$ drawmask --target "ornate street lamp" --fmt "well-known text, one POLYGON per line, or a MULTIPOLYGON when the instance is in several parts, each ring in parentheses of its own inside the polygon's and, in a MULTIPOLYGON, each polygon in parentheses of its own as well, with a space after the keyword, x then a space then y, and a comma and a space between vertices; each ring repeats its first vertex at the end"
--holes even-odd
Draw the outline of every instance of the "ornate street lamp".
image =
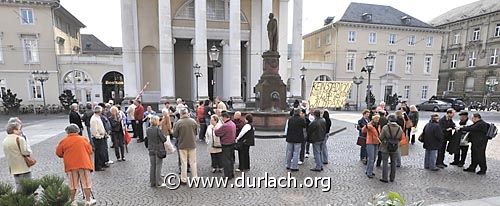
POLYGON ((367 94, 367 105, 368 109, 370 109, 373 102, 371 102, 371 92, 372 88, 371 81, 371 72, 373 71, 375 59, 376 58, 375 55, 372 54, 372 52, 368 52, 370 53, 364 58, 365 60, 366 66, 362 68, 361 72, 366 72, 368 73, 368 77, 367 94))
POLYGON ((31 73, 32 77, 35 81, 39 81, 41 83, 42 89, 42 93, 44 109, 44 113, 46 114, 46 101, 44 91, 44 82, 48 81, 49 77, 49 75, 48 71, 40 71, 36 70, 31 73))
POLYGON ((305 73, 307 70, 304 66, 300 69, 301 73, 300 77, 301 81, 301 95, 302 99, 305 99, 305 88, 306 84, 305 77, 305 73))
POLYGON ((494 88, 500 83, 495 79, 491 79, 487 81, 486 82, 487 90, 487 94, 488 98, 492 99, 491 98, 493 91, 494 93, 494 88))
POLYGON ((217 62, 219 58, 220 51, 214 44, 209 50, 209 57, 212 62, 217 62))
POLYGON ((197 62, 193 67, 195 78, 196 76, 196 99, 198 102, 199 98, 199 94, 198 83, 198 79, 204 75, 200 72, 200 68, 201 68, 197 62))
POLYGON ((353 79, 353 83, 356 84, 356 111, 358 111, 359 99, 359 85, 363 83, 364 78, 361 75, 360 77, 354 76, 353 79))

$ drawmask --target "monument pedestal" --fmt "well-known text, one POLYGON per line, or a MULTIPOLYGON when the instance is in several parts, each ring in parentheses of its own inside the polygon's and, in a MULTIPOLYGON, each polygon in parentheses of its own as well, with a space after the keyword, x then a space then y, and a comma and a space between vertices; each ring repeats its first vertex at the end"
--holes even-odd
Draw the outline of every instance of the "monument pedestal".
POLYGON ((255 87, 257 107, 260 111, 274 112, 286 110, 286 86, 283 82, 279 74, 279 60, 280 56, 278 52, 271 51, 267 51, 262 55, 263 59, 263 73, 258 83, 255 87))

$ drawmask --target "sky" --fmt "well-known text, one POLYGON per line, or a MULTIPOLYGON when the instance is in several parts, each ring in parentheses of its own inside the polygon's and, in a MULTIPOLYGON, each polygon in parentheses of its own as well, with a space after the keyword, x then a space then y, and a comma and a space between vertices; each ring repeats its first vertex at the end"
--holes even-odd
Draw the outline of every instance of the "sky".
MULTIPOLYGON (((434 18, 456 7, 477 1, 475 0, 358 0, 354 1, 350 0, 303 0, 304 7, 303 14, 303 34, 306 34, 322 27, 324 19, 329 16, 335 16, 335 21, 341 18, 345 10, 351 2, 367 3, 391 6, 427 23, 434 18)), ((61 4, 76 17, 86 25, 86 28, 82 29, 80 33, 87 34, 93 34, 109 46, 120 47, 122 44, 121 35, 121 13, 120 0, 61 0, 61 4)), ((293 0, 289 0, 289 43, 291 43, 293 4, 293 0)))

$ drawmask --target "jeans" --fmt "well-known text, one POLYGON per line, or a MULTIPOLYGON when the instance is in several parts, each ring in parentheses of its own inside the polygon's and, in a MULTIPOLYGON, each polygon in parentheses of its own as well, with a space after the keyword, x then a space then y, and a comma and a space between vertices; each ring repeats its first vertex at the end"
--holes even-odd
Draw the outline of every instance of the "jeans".
POLYGON ((234 145, 232 144, 230 145, 223 145, 222 148, 222 163, 224 170, 224 177, 233 178, 234 176, 234 171, 233 173, 234 167, 234 145))
POLYGON ((242 170, 249 170, 250 168, 250 163, 249 150, 250 146, 246 145, 242 145, 239 149, 238 151, 239 163, 239 169, 242 170))
POLYGON ((205 135, 207 128, 207 124, 205 123, 200 122, 199 124, 200 126, 199 134, 197 135, 199 135, 199 139, 201 140, 205 140, 205 135))
POLYGON ((161 177, 161 172, 163 159, 158 157, 157 155, 150 155, 150 186, 153 187, 159 186, 163 183, 161 177))
POLYGON ((430 150, 426 149, 425 151, 424 168, 427 169, 436 169, 436 162, 438 150, 430 150))
MULTIPOLYGON (((399 150, 396 152, 395 162, 397 167, 400 167, 401 165, 401 154, 399 150)), ((392 160, 391 161, 392 163, 392 160)))
POLYGON ((300 153, 301 145, 303 144, 299 143, 287 143, 286 153, 285 164, 287 168, 294 169, 298 169, 299 153, 300 153))
POLYGON ((360 148, 360 160, 366 159, 367 156, 366 145, 362 146, 360 148))
POLYGON ((210 156, 211 154, 211 159, 212 163, 211 164, 212 168, 217 169, 221 169, 223 166, 221 162, 222 157, 222 153, 211 153, 210 156))
POLYGON ((367 146, 366 144, 367 155, 368 159, 367 164, 366 174, 370 176, 374 175, 373 174, 373 171, 375 159, 378 153, 378 145, 374 144, 368 144, 367 146))
POLYGON ((322 150, 322 159, 323 163, 328 163, 328 152, 327 143, 329 135, 327 133, 325 136, 325 140, 323 141, 322 150))
POLYGON ((467 151, 468 153, 469 146, 460 146, 460 148, 457 153, 454 154, 454 162, 458 163, 462 165, 464 164, 467 156, 467 151))
POLYGON ((383 152, 382 155, 382 165, 383 169, 382 174, 382 179, 384 180, 388 180, 388 176, 389 170, 388 161, 389 157, 391 159, 390 176, 390 180, 393 181, 394 181, 396 172, 396 167, 395 160, 397 156, 397 153, 393 152, 394 153, 389 153, 383 152))
POLYGON ((322 146, 323 142, 314 142, 316 143, 311 143, 313 144, 313 148, 314 158, 316 165, 315 169, 321 169, 323 168, 322 153, 322 146))
MULTIPOLYGON (((305 154, 306 154, 306 145, 309 145, 309 143, 305 141, 301 143, 300 154, 299 153, 299 158, 301 162, 304 162, 305 154)), ((308 153, 309 153, 308 151, 307 152, 308 153)), ((307 149, 308 150, 310 149, 307 149)))
POLYGON ((14 175, 14 177, 16 188, 16 192, 20 192, 22 189, 21 182, 20 184, 22 178, 23 179, 32 179, 32 173, 30 172, 26 172, 28 173, 18 174, 14 175))
POLYGON ((197 173, 196 150, 197 149, 180 149, 179 152, 181 159, 181 182, 187 182, 187 167, 188 161, 191 168, 191 172, 193 177, 198 177, 197 173))

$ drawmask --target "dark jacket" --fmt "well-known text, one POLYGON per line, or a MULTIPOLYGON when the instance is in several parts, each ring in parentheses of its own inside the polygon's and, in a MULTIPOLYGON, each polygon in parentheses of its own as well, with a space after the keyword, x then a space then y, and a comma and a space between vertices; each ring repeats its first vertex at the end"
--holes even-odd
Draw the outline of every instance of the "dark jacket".
POLYGON ((357 128, 359 132, 359 136, 366 137, 366 136, 367 135, 362 133, 362 128, 366 126, 368 123, 370 121, 364 118, 360 118, 362 119, 358 120, 357 128))
POLYGON ((438 150, 441 148, 442 144, 442 140, 444 139, 444 135, 439 125, 439 123, 430 121, 432 122, 427 123, 423 131, 423 137, 424 141, 423 144, 423 148, 427 150, 438 150))
POLYGON ((324 119, 324 118, 318 118, 316 119, 310 123, 308 130, 308 142, 312 143, 323 142, 325 137, 326 123, 324 119))
POLYGON ((386 125, 388 124, 388 119, 384 116, 382 117, 380 117, 379 124, 380 124, 380 128, 382 128, 386 125))
POLYGON ((298 116, 293 116, 289 118, 288 122, 287 131, 286 142, 291 143, 300 143, 304 142, 305 139, 303 131, 306 127, 306 123, 305 119, 297 115, 298 116))
POLYGON ((166 138, 158 127, 159 126, 152 126, 148 128, 146 132, 148 140, 148 145, 149 155, 155 155, 160 151, 165 151, 163 143, 166 142, 166 138))
POLYGON ((123 132, 122 129, 121 121, 118 120, 112 117, 108 119, 111 125, 111 129, 112 133, 121 133, 123 132))
POLYGON ((445 131, 450 128, 454 129, 456 126, 452 119, 447 120, 447 119, 446 115, 439 120, 439 124, 444 135, 444 140, 449 141, 451 139, 452 135, 452 131, 445 131))
POLYGON ((413 123, 413 127, 417 127, 419 119, 419 113, 417 112, 410 112, 408 115, 408 116, 412 122, 413 123))
POLYGON ((91 118, 94 114, 94 112, 90 109, 86 111, 83 116, 82 119, 84 122, 86 127, 90 127, 90 120, 91 118))
POLYGON ((331 119, 328 118, 327 120, 325 117, 325 124, 326 122, 325 127, 325 133, 327 136, 330 132, 330 129, 332 124, 331 119))
POLYGON ((232 120, 234 123, 236 127, 236 135, 238 135, 241 131, 244 126, 245 126, 245 122, 240 118, 241 119, 234 119, 232 120))
POLYGON ((403 133, 403 131, 400 126, 395 123, 390 123, 383 127, 379 137, 381 142, 380 146, 379 147, 379 151, 383 152, 384 153, 388 153, 388 151, 387 147, 389 142, 392 141, 397 141, 399 146, 399 141, 401 140, 403 133))
POLYGON ((482 120, 480 120, 473 124, 474 125, 467 126, 461 129, 461 131, 464 131, 469 132, 468 138, 470 142, 474 144, 475 142, 479 143, 480 142, 484 142, 488 140, 487 136, 486 138, 486 132, 487 134, 489 128, 489 124, 482 120))
MULTIPOLYGON (((83 128, 82 121, 79 114, 77 112, 73 111, 71 111, 69 115, 69 120, 70 124, 74 124, 79 125, 77 126, 81 129, 83 128)), ((89 123, 90 125, 90 120, 89 123)))
POLYGON ((239 142, 243 142, 244 145, 249 146, 255 146, 255 129, 252 125, 248 124, 251 126, 251 129, 244 134, 238 141, 239 142))

